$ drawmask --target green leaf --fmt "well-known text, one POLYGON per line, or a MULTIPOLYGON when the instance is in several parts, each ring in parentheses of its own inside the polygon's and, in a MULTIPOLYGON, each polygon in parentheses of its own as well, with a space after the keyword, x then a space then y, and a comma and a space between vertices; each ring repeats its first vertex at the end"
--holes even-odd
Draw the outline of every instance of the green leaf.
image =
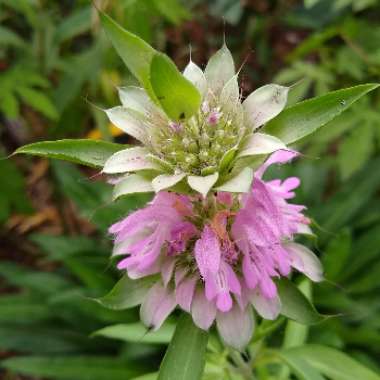
POLYGON ((172 340, 167 350, 164 358, 161 364, 159 373, 158 380, 197 380, 201 379, 203 373, 205 362, 205 355, 208 338, 208 333, 195 326, 189 314, 183 314, 178 323, 172 340))
POLYGON ((130 379, 133 380, 157 380, 158 374, 159 373, 150 373, 148 374, 147 374, 140 376, 136 378, 130 379))
POLYGON ((0 265, 0 278, 4 278, 9 284, 39 292, 45 294, 53 294, 63 290, 69 286, 69 282, 63 277, 55 273, 32 270, 22 265, 16 264, 12 262, 3 261, 0 265))
POLYGON ((332 380, 380 380, 380 376, 345 354, 332 348, 318 345, 305 345, 299 347, 286 350, 282 352, 294 354, 300 359, 305 361, 310 365, 332 380))
POLYGON ((281 314, 299 323, 309 325, 318 323, 322 321, 326 318, 317 312, 315 308, 300 290, 290 281, 286 279, 282 279, 282 280, 278 282, 277 286, 282 305, 281 314))
POLYGON ((109 338, 117 339, 129 342, 146 343, 164 344, 168 344, 173 336, 174 330, 174 325, 170 323, 166 323, 157 331, 149 331, 140 321, 135 323, 125 324, 119 324, 108 326, 93 333, 94 336, 101 336, 109 338))
POLYGON ((327 94, 298 103, 286 109, 273 119, 264 127, 264 132, 277 137, 285 143, 290 144, 295 142, 314 132, 319 128, 325 125, 351 106, 353 103, 369 92, 377 88, 380 84, 366 84, 331 92, 327 94))
POLYGON ((68 17, 63 19, 63 20, 58 26, 55 32, 55 36, 54 37, 57 45, 74 37, 85 32, 91 28, 91 18, 92 10, 91 6, 87 6, 77 10, 68 17))
POLYGON ((43 326, 35 325, 25 325, 15 324, 11 323, 0 326, 0 345, 1 349, 12 350, 37 354, 46 354, 69 353, 80 352, 90 348, 90 342, 87 335, 67 330, 63 330, 61 325, 55 329, 43 326))
MULTIPOLYGON (((303 324, 290 320, 289 320, 286 327, 285 332, 283 343, 283 348, 288 348, 298 346, 304 344, 307 340, 308 333, 309 327, 303 324)), ((311 284, 310 280, 305 278, 300 284, 298 288, 305 296, 309 300, 311 300, 311 284)))
POLYGON ((1 362, 1 366, 13 372, 34 376, 66 380, 80 379, 81 380, 114 380, 127 379, 138 374, 140 372, 133 368, 133 365, 111 357, 97 356, 77 356, 73 357, 67 356, 57 357, 36 357, 18 357, 5 360, 1 362))
POLYGON ((24 102, 35 109, 45 116, 53 120, 58 120, 59 116, 58 112, 55 106, 52 102, 49 97, 48 97, 41 91, 28 87, 17 87, 16 90, 24 102))
POLYGON ((48 305, 44 304, 32 297, 28 295, 20 294, 0 297, 0 323, 10 323, 8 322, 17 323, 29 323, 45 321, 54 315, 53 310, 49 309, 48 305))
POLYGON ((108 294, 103 297, 95 299, 94 300, 98 302, 105 307, 116 310, 121 310, 134 307, 140 304, 148 291, 156 280, 157 280, 156 276, 151 276, 145 277, 138 279, 131 279, 125 274, 117 283, 114 287, 108 294))
MULTIPOLYGON (((350 231, 347 229, 342 230, 337 236, 330 240, 323 256, 322 261, 325 273, 325 277, 331 281, 337 280, 341 274, 344 275, 347 267, 352 267, 352 259, 349 264, 349 266, 347 262, 351 251, 352 240, 350 231)), ((362 252, 361 250, 357 252, 362 252)))
POLYGON ((352 130, 339 146, 337 162, 343 180, 347 179, 354 173, 364 166, 369 160, 375 148, 375 142, 374 129, 370 123, 365 123, 352 130))
POLYGON ((317 207, 315 210, 315 219, 319 221, 325 230, 332 232, 351 222, 358 214, 363 207, 368 204, 380 185, 380 171, 378 170, 380 163, 380 158, 374 158, 370 163, 348 181, 345 184, 338 192, 324 203, 324 207, 317 207))
POLYGON ((285 351, 277 351, 276 353, 279 357, 282 360, 289 366, 291 370, 299 379, 306 380, 324 380, 324 377, 313 367, 309 363, 303 359, 298 357, 297 354, 283 350, 285 351))
POLYGON ((189 118, 198 111, 201 101, 201 95, 195 86, 180 73, 175 65, 170 58, 163 54, 159 53, 154 55, 151 63, 150 72, 150 78, 152 87, 155 94, 163 109, 171 120, 178 121, 189 118))
POLYGON ((99 11, 102 24, 108 36, 117 52, 133 75, 138 79, 144 88, 145 88, 152 99, 156 99, 150 83, 150 68, 151 62, 156 51, 152 47, 139 37, 129 32, 123 28, 106 14, 99 11))
POLYGON ((166 1, 158 0, 153 0, 154 5, 160 13, 170 21, 175 24, 179 24, 183 20, 190 18, 190 14, 187 9, 183 6, 179 0, 164 0, 166 1))
POLYGON ((107 159, 113 154, 118 151, 126 148, 126 145, 117 144, 98 140, 82 139, 65 139, 63 140, 38 142, 26 145, 17 149, 14 154, 21 154, 19 153, 34 155, 49 158, 54 158, 81 164, 92 167, 103 167, 107 159))

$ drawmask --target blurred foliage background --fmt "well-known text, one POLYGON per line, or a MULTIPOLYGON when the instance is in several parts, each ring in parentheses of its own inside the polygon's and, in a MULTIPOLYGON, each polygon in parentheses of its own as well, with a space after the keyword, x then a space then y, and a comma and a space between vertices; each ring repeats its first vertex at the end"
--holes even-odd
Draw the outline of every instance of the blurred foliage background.
MULTIPOLYGON (((95 171, 35 158, 15 157, 10 160, 0 159, 1 186, 0 200, 0 378, 10 380, 22 379, 107 380, 130 379, 157 370, 172 330, 170 322, 158 336, 149 337, 138 323, 138 311, 108 311, 89 298, 105 294, 119 276, 109 259, 111 243, 106 231, 109 224, 148 201, 147 197, 135 196, 110 204, 110 189, 95 171)), ((201 65, 226 40, 238 64, 242 65, 241 84, 245 94, 265 83, 293 84, 289 104, 336 89, 368 82, 380 82, 380 0, 186 0, 105 0, 94 2, 128 29, 136 33, 160 50, 165 50, 183 69, 189 58, 189 45, 193 61, 201 65)), ((366 97, 344 114, 298 146, 305 156, 295 164, 275 170, 275 175, 298 175, 304 180, 296 199, 308 206, 318 237, 314 243, 324 262, 327 281, 313 288, 313 300, 322 312, 340 315, 312 328, 290 325, 271 338, 270 344, 292 347, 306 342, 321 343, 343 350, 376 371, 380 371, 380 114, 380 94, 378 90, 366 97)), ((0 155, 5 157, 25 143, 46 139, 86 137, 127 142, 108 123, 101 109, 117 104, 116 87, 134 82, 102 31, 93 4, 83 0, 0 0, 0 155)), ((222 359, 209 356, 204 379, 224 379, 222 359)), ((265 372, 262 379, 272 379, 265 372)))

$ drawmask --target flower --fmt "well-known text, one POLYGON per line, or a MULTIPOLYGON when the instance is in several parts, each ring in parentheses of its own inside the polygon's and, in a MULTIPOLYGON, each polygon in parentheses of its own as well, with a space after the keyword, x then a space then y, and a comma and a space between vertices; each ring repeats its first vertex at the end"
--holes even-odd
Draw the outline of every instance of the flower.
POLYGON ((116 236, 114 254, 125 256, 118 264, 119 269, 126 270, 129 277, 134 279, 147 276, 155 276, 155 282, 143 299, 140 311, 142 321, 150 328, 158 329, 167 317, 177 306, 191 314, 195 324, 205 330, 209 329, 215 320, 220 335, 226 343, 240 350, 249 342, 254 330, 254 310, 264 319, 275 319, 281 311, 281 302, 274 279, 289 275, 293 268, 301 272, 315 282, 323 279, 321 265, 317 257, 306 247, 294 242, 295 234, 312 233, 309 227, 310 221, 303 213, 305 206, 288 203, 300 182, 298 178, 292 177, 285 180, 264 181, 262 177, 267 167, 275 163, 284 163, 296 156, 297 152, 280 150, 272 155, 255 173, 251 192, 244 194, 221 192, 210 195, 205 199, 199 195, 180 195, 169 192, 159 192, 148 206, 130 215, 110 228, 110 232, 116 236))
POLYGON ((182 192, 196 191, 205 197, 211 189, 222 191, 242 192, 247 191, 253 178, 253 174, 240 176, 241 168, 258 164, 255 159, 287 147, 276 137, 260 132, 259 128, 280 113, 285 108, 289 88, 274 84, 269 84, 259 88, 252 93, 242 102, 233 59, 227 47, 223 46, 209 61, 204 72, 191 60, 183 72, 183 77, 193 84, 201 99, 198 111, 188 119, 171 120, 160 106, 159 102, 152 100, 143 88, 130 86, 118 89, 122 105, 106 110, 107 115, 112 123, 139 141, 142 145, 121 150, 110 157, 104 165, 103 172, 109 175, 123 175, 122 179, 115 188, 115 197, 133 192, 146 192, 180 188, 182 192))

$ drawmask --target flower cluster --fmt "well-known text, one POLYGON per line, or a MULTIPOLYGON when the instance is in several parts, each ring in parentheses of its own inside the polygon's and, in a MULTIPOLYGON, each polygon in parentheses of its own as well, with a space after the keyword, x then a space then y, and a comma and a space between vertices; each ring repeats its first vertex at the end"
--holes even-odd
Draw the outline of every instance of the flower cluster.
POLYGON ((260 127, 280 113, 285 108, 289 88, 274 84, 265 85, 252 93, 242 102, 233 59, 227 47, 223 46, 209 61, 204 72, 191 60, 182 74, 195 88, 200 98, 198 111, 187 119, 171 120, 158 103, 153 100, 143 88, 135 87, 120 88, 119 93, 122 105, 106 110, 107 115, 112 123, 143 144, 142 146, 127 148, 116 153, 108 159, 103 169, 105 174, 120 176, 120 180, 115 190, 115 197, 134 192, 143 192, 169 190, 184 192, 196 191, 205 197, 211 189, 222 191, 247 191, 253 176, 245 174, 243 182, 240 178, 242 167, 252 166, 255 159, 287 147, 276 137, 257 131, 260 127))
POLYGON ((250 191, 243 194, 216 192, 205 198, 198 194, 184 195, 171 192, 159 192, 148 206, 131 214, 110 228, 110 233, 115 236, 114 254, 123 256, 117 268, 127 271, 129 277, 134 279, 147 276, 155 276, 156 281, 144 299, 140 311, 142 321, 151 329, 158 329, 169 314, 178 306, 185 311, 191 313, 194 323, 203 329, 208 330, 215 320, 220 335, 227 344, 239 349, 243 348, 250 340, 254 329, 254 310, 265 319, 275 319, 280 312, 281 303, 276 286, 276 278, 289 275, 292 269, 302 272, 313 281, 322 281, 322 270, 319 260, 308 248, 293 241, 296 234, 311 233, 308 218, 303 215, 304 206, 288 203, 294 196, 293 190, 299 186, 299 179, 294 177, 266 182, 262 177, 267 167, 273 164, 287 162, 298 154, 294 151, 280 150, 270 156, 268 160, 256 170, 250 191))

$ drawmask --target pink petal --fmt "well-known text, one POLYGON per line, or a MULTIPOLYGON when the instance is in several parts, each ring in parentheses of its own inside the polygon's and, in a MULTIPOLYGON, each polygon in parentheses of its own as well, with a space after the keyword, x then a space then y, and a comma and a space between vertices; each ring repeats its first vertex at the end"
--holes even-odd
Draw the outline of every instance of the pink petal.
POLYGON ((195 256, 199 271, 204 278, 209 270, 212 273, 216 273, 219 269, 221 254, 219 239, 210 227, 206 226, 203 231, 200 239, 196 241, 195 248, 195 256))
POLYGON ((255 173, 258 178, 261 178, 262 176, 265 172, 267 168, 273 164, 281 164, 289 162, 291 160, 299 155, 299 153, 295 151, 289 150, 278 150, 269 157, 269 158, 255 173))

